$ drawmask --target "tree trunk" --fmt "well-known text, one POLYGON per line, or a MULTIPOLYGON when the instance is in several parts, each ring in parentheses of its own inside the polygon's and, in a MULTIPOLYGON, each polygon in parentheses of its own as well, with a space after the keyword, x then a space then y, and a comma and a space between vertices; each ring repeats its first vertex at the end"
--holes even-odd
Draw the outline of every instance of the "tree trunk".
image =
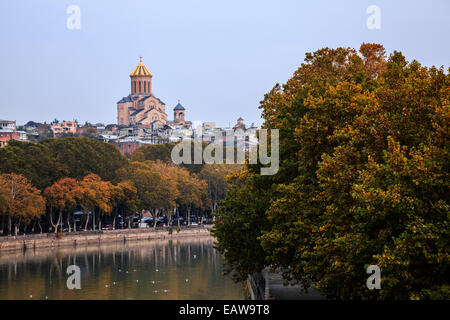
POLYGON ((83 229, 87 230, 87 228, 89 220, 89 215, 90 217, 89 213, 86 213, 87 216, 85 224, 85 228, 83 229))
POLYGON ((60 224, 61 214, 61 210, 59 213, 58 218, 56 223, 53 222, 53 212, 51 208, 50 210, 50 220, 49 218, 52 227, 54 228, 54 233, 56 233, 58 228, 59 222, 60 224))
POLYGON ((112 227, 114 231, 115 229, 115 224, 116 218, 116 214, 114 214, 113 216, 113 220, 112 227))
POLYGON ((153 227, 155 231, 157 224, 158 213, 158 209, 155 209, 154 220, 154 225, 153 227))
POLYGON ((53 228, 54 227, 53 220, 53 212, 51 207, 49 213, 49 218, 50 224, 53 228))
POLYGON ((12 220, 10 215, 8 215, 8 235, 11 235, 12 233, 12 220))
POLYGON ((214 203, 211 191, 210 193, 210 200, 211 210, 211 214, 214 210, 214 203))
POLYGON ((67 215, 67 217, 66 221, 68 228, 68 232, 71 232, 72 228, 71 230, 70 216, 71 216, 69 212, 67 215))
POLYGON ((58 227, 61 221, 62 216, 62 212, 60 211, 57 222, 55 228, 55 233, 57 233, 58 227))
POLYGON ((188 217, 189 225, 191 225, 191 219, 190 221, 191 213, 191 205, 189 205, 188 208, 188 217))
POLYGON ((38 225, 40 229, 40 234, 42 234, 43 230, 42 232, 42 227, 40 223, 40 219, 36 220, 38 221, 38 225))

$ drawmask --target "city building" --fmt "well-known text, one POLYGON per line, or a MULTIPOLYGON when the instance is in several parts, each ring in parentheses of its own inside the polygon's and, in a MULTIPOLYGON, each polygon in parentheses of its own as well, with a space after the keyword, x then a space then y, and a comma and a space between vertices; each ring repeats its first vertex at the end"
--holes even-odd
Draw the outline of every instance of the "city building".
POLYGON ((233 128, 234 130, 239 129, 247 130, 246 129, 246 124, 245 126, 243 118, 239 117, 236 124, 233 128))
POLYGON ((63 122, 52 123, 51 126, 51 131, 52 129, 54 135, 66 133, 76 134, 78 125, 77 124, 75 121, 61 121, 63 122))
POLYGON ((172 127, 175 128, 175 127, 182 128, 191 128, 192 126, 192 122, 190 121, 186 121, 185 118, 185 110, 186 110, 181 104, 179 100, 178 103, 173 109, 174 113, 174 120, 172 121, 168 121, 167 124, 172 127))
POLYGON ((16 128, 16 121, 6 120, 4 120, 0 119, 0 130, 15 130, 16 128))
POLYGON ((22 131, 18 131, 10 129, 0 129, 0 147, 4 147, 8 145, 9 141, 14 140, 24 141, 28 141, 26 132, 22 131))
MULTIPOLYGON (((163 126, 168 124, 168 117, 166 113, 166 106, 164 102, 155 96, 152 90, 152 81, 153 75, 143 63, 140 56, 140 61, 130 74, 131 84, 131 93, 117 102, 117 123, 124 126, 143 125, 148 125, 154 128, 163 126)), ((170 124, 189 126, 190 122, 185 120, 185 109, 179 102, 174 109, 174 120, 170 124)))
POLYGON ((216 128, 216 123, 214 122, 204 122, 202 125, 202 129, 205 130, 212 130, 216 128))

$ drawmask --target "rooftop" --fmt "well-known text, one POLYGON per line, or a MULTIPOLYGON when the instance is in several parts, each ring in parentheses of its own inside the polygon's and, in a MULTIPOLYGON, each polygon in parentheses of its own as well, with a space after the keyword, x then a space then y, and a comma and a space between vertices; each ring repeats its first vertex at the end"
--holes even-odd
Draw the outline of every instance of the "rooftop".
POLYGON ((133 70, 130 74, 130 77, 141 76, 147 76, 152 77, 152 74, 142 62, 142 57, 140 57, 140 61, 139 63, 133 70))
POLYGON ((179 101, 178 103, 175 107, 174 110, 185 110, 185 109, 180 103, 179 101))

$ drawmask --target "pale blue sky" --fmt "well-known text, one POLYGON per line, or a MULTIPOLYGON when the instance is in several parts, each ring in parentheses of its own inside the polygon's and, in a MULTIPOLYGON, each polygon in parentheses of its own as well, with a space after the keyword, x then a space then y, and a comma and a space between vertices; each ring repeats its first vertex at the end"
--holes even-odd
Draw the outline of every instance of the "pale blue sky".
POLYGON ((29 120, 49 122, 53 119, 114 123, 116 119, 116 102, 130 92, 129 74, 142 56, 146 65, 153 74, 153 93, 166 103, 169 120, 174 116, 172 110, 179 98, 184 106, 189 120, 213 121, 222 126, 232 123, 241 115, 247 123, 261 124, 259 102, 276 82, 284 83, 300 65, 306 52, 311 52, 323 47, 349 46, 358 48, 362 42, 375 42, 383 44, 389 53, 396 49, 402 51, 409 60, 416 59, 425 65, 450 66, 450 0, 414 1, 361 0, 347 1, 242 1, 207 1, 193 0, 177 1, 129 0, 125 1, 97 0, 15 0, 0 2, 0 93, 0 118, 15 120, 21 125, 29 120), (66 29, 67 8, 72 3, 81 8, 81 30, 66 29), (369 5, 378 5, 381 10, 381 30, 369 30, 366 26, 367 15, 366 10, 369 5))

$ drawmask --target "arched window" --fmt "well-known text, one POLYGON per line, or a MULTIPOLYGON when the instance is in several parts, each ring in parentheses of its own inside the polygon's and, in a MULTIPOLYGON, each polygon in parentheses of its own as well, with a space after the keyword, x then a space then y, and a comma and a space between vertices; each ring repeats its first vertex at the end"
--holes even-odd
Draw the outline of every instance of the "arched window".
POLYGON ((147 92, 147 82, 144 82, 144 92, 147 92))
POLYGON ((139 93, 143 92, 141 90, 141 81, 139 81, 139 93))

